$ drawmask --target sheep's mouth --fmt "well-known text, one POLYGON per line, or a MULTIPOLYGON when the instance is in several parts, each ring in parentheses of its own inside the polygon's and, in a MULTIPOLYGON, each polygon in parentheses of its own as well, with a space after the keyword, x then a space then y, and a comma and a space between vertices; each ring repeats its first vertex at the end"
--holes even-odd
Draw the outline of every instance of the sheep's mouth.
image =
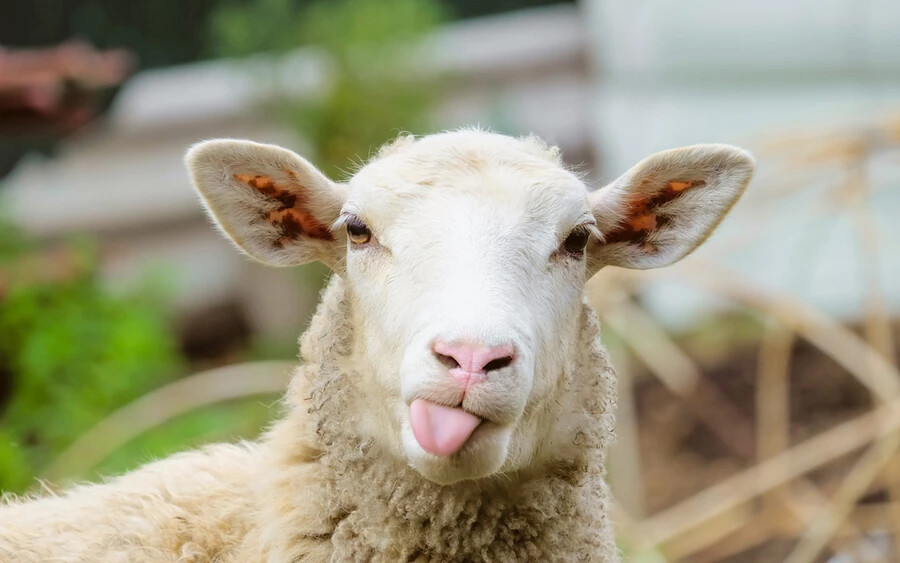
POLYGON ((464 410, 461 406, 453 407, 446 406, 422 399, 415 399, 410 406, 410 422, 414 436, 419 445, 427 452, 439 456, 450 456, 459 451, 471 438, 480 425, 484 422, 483 418, 464 410))

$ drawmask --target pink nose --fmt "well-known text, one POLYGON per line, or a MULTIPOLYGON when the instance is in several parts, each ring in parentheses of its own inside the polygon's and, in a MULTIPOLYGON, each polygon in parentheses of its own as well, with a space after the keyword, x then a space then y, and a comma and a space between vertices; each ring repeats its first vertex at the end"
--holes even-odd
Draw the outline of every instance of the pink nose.
POLYGON ((477 374, 483 375, 488 372, 504 368, 510 365, 513 361, 514 349, 511 344, 504 344, 490 347, 466 342, 450 344, 438 341, 433 344, 433 350, 436 356, 453 370, 459 370, 468 375, 477 374))

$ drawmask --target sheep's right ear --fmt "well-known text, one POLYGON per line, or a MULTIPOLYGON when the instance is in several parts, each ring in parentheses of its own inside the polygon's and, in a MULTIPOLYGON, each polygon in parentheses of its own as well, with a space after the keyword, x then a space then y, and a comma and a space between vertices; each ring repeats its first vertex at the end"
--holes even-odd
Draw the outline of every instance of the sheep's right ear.
POLYGON ((736 147, 719 144, 706 144, 686 147, 659 152, 643 160, 611 184, 592 193, 590 199, 595 219, 602 238, 591 242, 588 248, 592 272, 604 265, 643 269, 665 266, 681 259, 701 244, 711 233, 743 193, 753 173, 754 161, 749 153, 736 147))
POLYGON ((280 266, 297 265, 317 260, 332 266, 340 259, 342 246, 341 238, 328 228, 338 218, 345 196, 345 187, 330 180, 305 159, 284 148, 247 141, 222 139, 202 142, 192 147, 186 155, 186 163, 194 184, 206 207, 225 234, 250 256, 264 263, 280 266))

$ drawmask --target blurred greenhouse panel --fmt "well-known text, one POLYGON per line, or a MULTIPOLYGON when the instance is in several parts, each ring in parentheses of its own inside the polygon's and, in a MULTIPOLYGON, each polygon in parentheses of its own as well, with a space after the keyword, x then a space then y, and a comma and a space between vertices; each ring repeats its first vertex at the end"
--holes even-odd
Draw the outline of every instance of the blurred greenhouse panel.
POLYGON ((891 1, 691 2, 584 0, 595 88, 593 133, 604 178, 609 180, 645 155, 669 147, 708 142, 728 142, 754 150, 760 166, 749 191, 712 239, 681 265, 655 274, 605 274, 592 281, 591 299, 604 317, 620 377, 619 445, 609 470, 621 507, 623 542, 635 552, 685 561, 894 561, 900 544, 896 514, 897 430, 890 413, 897 393, 897 317, 900 312, 900 227, 893 218, 900 206, 900 4, 891 1))
MULTIPOLYGON (((809 148, 810 141, 849 135, 890 137, 895 134, 900 88, 900 7, 895 1, 881 0, 860 3, 852 0, 781 2, 702 1, 675 4, 663 1, 631 2, 588 0, 582 4, 589 23, 597 93, 593 134, 608 179, 649 153, 671 147, 706 142, 727 142, 757 150, 760 165, 753 188, 713 240, 698 252, 700 257, 717 253, 716 243, 760 223, 758 203, 767 184, 788 188, 789 180, 784 156, 809 148)), ((766 231, 751 244, 721 256, 729 266, 769 287, 790 291, 845 319, 857 315, 863 283, 858 275, 854 234, 845 218, 824 225, 815 219, 830 183, 840 182, 839 170, 808 180, 817 188, 788 195, 785 202, 765 214, 766 231), (808 254, 808 247, 819 237, 828 247, 828 252, 808 254), (802 262, 804 274, 795 272, 802 262)), ((715 305, 683 291, 662 290, 649 297, 655 310, 672 323, 684 325, 702 308, 715 305)), ((886 240, 900 240, 900 225, 891 218, 900 207, 900 191, 884 189, 873 195, 869 206, 886 240)), ((887 304, 896 315, 900 309, 900 252, 884 253, 879 273, 887 304)), ((866 172, 876 185, 893 186, 900 180, 900 168, 895 158, 884 158, 876 146, 866 172)))

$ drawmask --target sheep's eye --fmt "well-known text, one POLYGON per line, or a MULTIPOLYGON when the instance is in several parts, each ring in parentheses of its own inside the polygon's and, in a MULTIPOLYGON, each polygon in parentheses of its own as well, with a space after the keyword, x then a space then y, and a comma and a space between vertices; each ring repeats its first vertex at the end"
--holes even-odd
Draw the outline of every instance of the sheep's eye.
POLYGON ((371 231, 360 219, 353 217, 347 221, 346 225, 348 236, 351 242, 358 245, 368 243, 372 237, 371 231))
POLYGON ((589 230, 584 227, 576 227, 567 237, 561 245, 561 250, 571 255, 578 257, 583 256, 590 234, 589 230))

